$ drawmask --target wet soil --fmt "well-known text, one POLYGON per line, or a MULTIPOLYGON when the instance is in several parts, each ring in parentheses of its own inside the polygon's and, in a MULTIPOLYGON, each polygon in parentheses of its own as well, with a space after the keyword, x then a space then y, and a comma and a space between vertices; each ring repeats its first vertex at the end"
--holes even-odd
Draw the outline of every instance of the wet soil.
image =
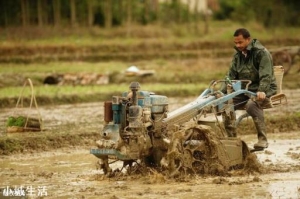
MULTIPOLYGON (((23 188, 28 191, 31 186, 36 192, 31 194, 32 198, 42 195, 46 198, 139 198, 251 198, 300 198, 300 180, 299 182, 300 173, 299 158, 300 148, 298 137, 299 132, 292 132, 287 134, 273 134, 269 137, 270 143, 270 147, 263 152, 257 152, 256 155, 261 165, 259 172, 246 173, 239 171, 233 171, 227 176, 186 176, 186 178, 178 180, 168 178, 156 172, 149 172, 148 174, 140 175, 125 176, 117 178, 109 178, 103 175, 102 171, 96 169, 97 158, 89 154, 89 149, 86 147, 74 147, 39 153, 25 154, 19 154, 12 156, 2 156, 0 161, 1 163, 1 188, 8 189, 23 188)), ((255 142, 254 136, 251 135, 242 137, 249 145, 255 142)), ((121 163, 117 162, 112 166, 121 168, 121 163)), ((26 192, 27 196, 31 193, 26 192)))
MULTIPOLYGON (((4 194, 16 194, 23 190, 27 198, 107 198, 112 199, 133 198, 184 198, 271 198, 300 198, 300 155, 299 129, 282 131, 275 130, 270 132, 268 136, 270 147, 264 151, 254 153, 259 163, 257 170, 231 170, 227 176, 194 176, 188 175, 182 179, 172 179, 152 170, 147 173, 128 176, 124 175, 113 178, 108 178, 96 166, 98 159, 89 153, 90 148, 94 148, 94 142, 97 138, 97 133, 102 129, 103 113, 103 103, 88 103, 75 105, 51 106, 46 106, 39 109, 44 122, 45 131, 32 133, 5 133, 5 121, 8 115, 12 114, 13 109, 1 109, 0 118, 1 123, 0 128, 1 138, 8 137, 12 139, 27 140, 34 143, 34 139, 38 140, 39 136, 54 136, 67 135, 62 138, 67 140, 69 136, 82 133, 88 135, 95 134, 95 136, 78 137, 78 145, 74 142, 56 147, 50 147, 20 151, 0 156, 0 185, 1 191, 0 198, 11 198, 4 194)), ((300 111, 298 102, 300 90, 284 91, 288 94, 289 105, 282 108, 277 108, 266 111, 266 115, 280 115, 300 111)), ((170 110, 190 102, 192 98, 182 99, 171 98, 170 103, 170 110)), ((257 141, 255 133, 246 135, 239 135, 250 147, 257 141)), ((122 168, 122 162, 115 162, 113 168, 122 168)))

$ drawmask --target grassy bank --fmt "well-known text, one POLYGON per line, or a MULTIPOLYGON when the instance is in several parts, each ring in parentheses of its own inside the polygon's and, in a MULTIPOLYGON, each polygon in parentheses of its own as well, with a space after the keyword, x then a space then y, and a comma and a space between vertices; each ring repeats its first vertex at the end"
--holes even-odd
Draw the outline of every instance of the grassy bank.
MULTIPOLYGON (((137 81, 141 83, 141 89, 155 92, 157 94, 164 95, 171 97, 197 96, 206 88, 207 88, 212 80, 224 79, 225 75, 230 63, 230 58, 225 58, 215 59, 206 58, 202 59, 193 59, 157 60, 133 62, 102 62, 98 63, 76 62, 52 62, 44 64, 39 63, 31 64, 0 64, 0 107, 14 107, 20 94, 23 89, 23 85, 27 78, 31 79, 34 86, 34 91, 39 105, 50 105, 87 102, 97 102, 106 100, 110 100, 112 95, 119 95, 123 92, 129 89, 130 82, 137 81), (78 85, 53 85, 51 86, 43 85, 43 81, 46 76, 52 74, 64 74, 67 73, 75 74, 82 73, 93 73, 108 74, 110 83, 101 85, 86 85, 82 86, 78 85), (146 70, 155 70, 154 76, 140 77, 127 77, 124 72, 130 65, 135 65, 141 69, 146 70)), ((284 77, 283 82, 283 89, 296 89, 300 88, 297 70, 300 64, 296 62, 289 74, 284 77)), ((30 87, 24 89, 25 102, 30 100, 30 87)))
POLYGON ((204 32, 204 22, 200 21, 198 24, 198 30, 193 29, 194 25, 192 24, 171 24, 138 26, 133 24, 129 27, 114 27, 110 29, 106 29, 99 27, 88 28, 86 27, 59 27, 46 26, 42 28, 34 27, 24 28, 20 27, 2 28, 0 34, 0 40, 1 46, 9 47, 10 46, 28 46, 32 47, 41 46, 96 46, 100 44, 108 47, 106 48, 117 46, 134 46, 142 42, 150 43, 159 43, 162 45, 184 44, 197 41, 205 42, 231 42, 232 36, 235 29, 242 27, 249 29, 253 38, 257 38, 264 41, 268 41, 279 44, 281 40, 286 40, 299 39, 299 28, 291 27, 282 28, 282 27, 268 29, 257 23, 252 22, 245 24, 240 24, 229 20, 225 21, 212 21, 209 22, 208 34, 204 32))
POLYGON ((191 24, 163 25, 136 26, 105 29, 99 27, 89 28, 56 28, 50 27, 36 28, 8 28, 0 30, 0 63, 30 63, 56 61, 75 61, 96 62, 113 61, 117 60, 122 61, 134 61, 158 59, 170 59, 203 58, 211 57, 214 58, 231 56, 233 43, 232 38, 233 31, 238 28, 245 26, 250 30, 253 38, 258 38, 268 49, 272 49, 284 46, 291 46, 296 45, 300 42, 299 38, 300 28, 279 28, 267 29, 259 24, 253 23, 243 25, 229 21, 210 21, 208 34, 204 34, 202 21, 198 24, 199 30, 195 32, 191 24))
MULTIPOLYGON (((23 88, 22 86, 26 80, 26 78, 30 78, 33 82, 35 94, 39 105, 72 103, 85 102, 97 102, 111 99, 111 95, 120 95, 123 91, 128 91, 130 82, 137 81, 141 83, 141 89, 151 91, 162 95, 182 97, 183 96, 198 96, 203 90, 209 86, 210 82, 214 79, 222 79, 228 67, 228 59, 223 59, 213 60, 209 59, 173 60, 159 60, 132 62, 102 62, 98 63, 76 62, 52 62, 45 64, 38 63, 32 64, 0 64, 0 95, 1 107, 13 107, 15 104, 23 88), (86 85, 82 86, 78 85, 65 85, 61 86, 55 85, 51 86, 43 85, 43 81, 46 76, 50 74, 64 74, 66 73, 74 74, 85 73, 94 73, 107 74, 109 77, 109 83, 104 85, 86 85), (142 70, 155 70, 154 76, 140 77, 127 77, 124 72, 130 65, 135 65, 142 70)), ((28 101, 30 98, 30 87, 24 89, 24 95, 28 101)))
MULTIPOLYGON (((48 86, 40 86, 35 88, 36 98, 39 105, 51 105, 72 104, 77 103, 98 102, 110 100, 115 95, 120 96, 124 92, 129 90, 129 83, 123 84, 115 84, 100 86, 66 86, 62 87, 48 86)), ((142 90, 152 91, 157 94, 164 95, 171 97, 196 96, 200 95, 207 85, 201 84, 156 84, 146 83, 148 84, 142 84, 142 90)), ((7 108, 15 106, 19 97, 19 93, 21 93, 22 89, 21 87, 11 87, 9 88, 3 88, 0 97, 0 108, 7 108)), ((24 93, 24 107, 29 106, 31 98, 29 88, 24 93)))

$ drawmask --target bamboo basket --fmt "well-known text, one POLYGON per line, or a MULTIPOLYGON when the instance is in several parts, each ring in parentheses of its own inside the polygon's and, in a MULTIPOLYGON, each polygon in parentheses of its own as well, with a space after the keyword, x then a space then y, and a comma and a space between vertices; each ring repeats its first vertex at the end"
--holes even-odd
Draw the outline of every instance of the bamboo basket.
POLYGON ((277 93, 282 93, 282 82, 284 74, 284 70, 283 66, 274 66, 274 74, 276 78, 277 89, 277 93))
POLYGON ((17 101, 16 106, 14 110, 13 115, 8 118, 6 128, 7 133, 23 132, 36 131, 41 131, 43 128, 43 122, 38 107, 34 92, 32 81, 28 78, 26 82, 24 83, 23 88, 17 101), (23 106, 24 94, 25 87, 29 84, 31 91, 30 104, 27 108, 23 106), (35 108, 37 113, 36 117, 29 116, 28 110, 32 109, 35 108), (24 109, 26 113, 27 114, 24 114, 20 115, 20 109, 24 109))

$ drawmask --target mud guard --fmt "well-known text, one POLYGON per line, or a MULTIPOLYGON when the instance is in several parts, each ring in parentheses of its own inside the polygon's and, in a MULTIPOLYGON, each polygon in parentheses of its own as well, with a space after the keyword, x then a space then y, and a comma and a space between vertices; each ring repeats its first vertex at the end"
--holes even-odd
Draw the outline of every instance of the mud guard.
POLYGON ((245 158, 249 153, 249 151, 247 145, 241 139, 237 138, 226 138, 224 139, 220 139, 221 143, 222 143, 225 150, 228 156, 228 160, 229 168, 234 167, 239 165, 243 165, 245 158))
POLYGON ((222 174, 233 168, 237 168, 243 166, 245 159, 250 152, 245 142, 238 138, 220 138, 208 125, 194 125, 178 131, 173 134, 166 159, 167 159, 170 173, 171 176, 180 175, 180 173, 211 174, 222 174))

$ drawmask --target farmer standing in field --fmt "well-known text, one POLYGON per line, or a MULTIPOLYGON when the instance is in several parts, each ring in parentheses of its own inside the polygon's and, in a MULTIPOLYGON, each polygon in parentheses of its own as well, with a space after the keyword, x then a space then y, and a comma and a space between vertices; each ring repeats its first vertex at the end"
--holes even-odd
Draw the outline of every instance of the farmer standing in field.
MULTIPOLYGON (((248 90, 257 94, 257 96, 255 100, 250 99, 247 95, 242 94, 235 97, 233 100, 235 110, 241 108, 245 108, 246 112, 252 117, 257 131, 258 142, 254 144, 254 149, 263 149, 268 147, 268 143, 266 133, 266 129, 262 105, 269 103, 269 97, 275 94, 277 88, 274 74, 272 57, 268 50, 256 39, 251 39, 249 31, 241 27, 234 32, 234 41, 236 52, 233 57, 230 68, 228 72, 228 78, 231 80, 251 80, 252 83, 249 85, 248 90)), ((236 129, 232 121, 235 121, 235 118, 223 117, 223 122, 226 130, 229 136, 236 136, 236 129)), ((226 87, 223 87, 222 92, 226 94, 226 87)))

